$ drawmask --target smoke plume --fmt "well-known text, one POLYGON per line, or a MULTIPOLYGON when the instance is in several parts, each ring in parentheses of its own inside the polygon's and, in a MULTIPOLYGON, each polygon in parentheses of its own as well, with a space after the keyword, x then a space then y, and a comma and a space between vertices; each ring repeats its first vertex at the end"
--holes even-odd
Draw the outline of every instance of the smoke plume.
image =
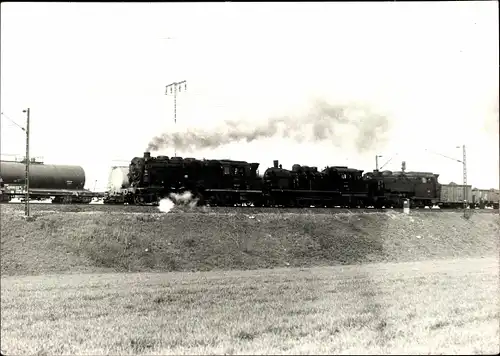
POLYGON ((198 149, 214 148, 231 143, 243 141, 249 142, 266 138, 282 138, 291 139, 299 143, 306 141, 316 142, 327 141, 337 146, 353 143, 358 152, 362 153, 372 149, 375 143, 380 144, 386 139, 385 135, 389 127, 389 121, 386 116, 373 112, 368 108, 358 105, 331 105, 324 101, 318 101, 314 106, 310 114, 298 117, 290 117, 272 118, 265 122, 252 125, 247 122, 225 121, 223 125, 212 131, 190 130, 183 132, 164 133, 155 137, 149 142, 146 151, 156 151, 161 149, 174 147, 185 152, 191 152, 198 149))

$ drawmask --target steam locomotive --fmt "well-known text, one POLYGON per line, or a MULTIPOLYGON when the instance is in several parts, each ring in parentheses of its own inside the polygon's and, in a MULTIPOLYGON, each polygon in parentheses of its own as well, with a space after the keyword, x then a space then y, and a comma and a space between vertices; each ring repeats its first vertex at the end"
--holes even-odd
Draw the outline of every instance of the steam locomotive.
POLYGON ((259 163, 229 160, 200 160, 193 158, 171 157, 163 156, 151 157, 150 152, 145 152, 143 157, 134 157, 130 163, 126 177, 116 180, 120 186, 116 186, 108 192, 104 200, 104 204, 114 204, 157 205, 162 198, 187 191, 191 192, 199 205, 224 206, 247 205, 261 207, 332 207, 359 208, 371 206, 376 208, 389 207, 402 207, 404 199, 409 199, 412 207, 421 207, 435 205, 439 201, 440 191, 437 174, 426 172, 405 172, 404 165, 401 172, 379 171, 368 172, 363 174, 363 170, 340 166, 327 167, 320 171, 317 167, 293 165, 291 170, 283 169, 278 161, 274 161, 273 167, 267 168, 261 177, 258 171, 259 163))

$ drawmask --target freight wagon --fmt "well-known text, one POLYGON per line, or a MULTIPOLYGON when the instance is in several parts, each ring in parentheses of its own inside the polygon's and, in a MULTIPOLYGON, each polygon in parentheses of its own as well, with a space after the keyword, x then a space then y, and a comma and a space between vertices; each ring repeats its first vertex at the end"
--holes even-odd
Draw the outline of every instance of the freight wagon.
MULTIPOLYGON (((85 172, 83 168, 79 166, 69 165, 48 165, 33 160, 30 162, 29 173, 30 200, 43 200, 51 198, 53 203, 90 203, 93 198, 100 195, 84 189, 85 181, 85 172)), ((13 161, 0 161, 0 175, 3 181, 3 195, 10 197, 4 200, 10 201, 14 197, 19 197, 24 200, 25 190, 25 163, 13 161)))
POLYGON ((452 182, 449 184, 440 184, 440 198, 438 204, 439 208, 463 208, 465 199, 466 199, 470 206, 472 199, 472 189, 471 185, 460 185, 452 182))
POLYGON ((473 207, 477 207, 481 209, 488 207, 495 209, 499 209, 500 194, 500 190, 496 189, 488 189, 490 190, 474 188, 472 191, 472 203, 473 207))

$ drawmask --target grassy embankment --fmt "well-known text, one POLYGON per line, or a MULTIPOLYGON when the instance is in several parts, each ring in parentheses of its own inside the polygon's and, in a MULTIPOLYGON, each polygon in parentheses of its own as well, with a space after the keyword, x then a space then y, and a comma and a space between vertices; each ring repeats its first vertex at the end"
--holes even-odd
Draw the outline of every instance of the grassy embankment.
POLYGON ((71 272, 128 271, 202 271, 218 269, 249 269, 291 266, 301 267, 382 262, 396 262, 455 257, 493 256, 498 250, 499 217, 495 214, 475 214, 468 220, 454 212, 426 213, 413 212, 409 216, 401 213, 307 214, 258 214, 168 213, 136 214, 101 212, 59 213, 39 212, 34 221, 25 222, 22 211, 2 205, 0 218, 1 248, 1 275, 71 272))
POLYGON ((374 264, 315 268, 311 269, 287 268, 270 270, 188 273, 144 273, 6 277, 2 278, 1 348, 7 355, 24 354, 52 355, 145 354, 380 354, 496 354, 499 350, 498 295, 498 258, 429 261, 395 264, 374 264))
POLYGON ((249 215, 209 214, 38 213, 34 221, 25 222, 20 211, 1 206, 2 327, 1 348, 6 354, 127 354, 290 353, 379 353, 497 353, 499 336, 498 319, 498 258, 466 259, 473 256, 498 256, 498 215, 478 214, 467 220, 455 213, 368 214, 311 215, 299 214, 263 214, 249 215), (458 260, 394 264, 370 264, 306 269, 290 268, 270 270, 192 273, 19 276, 13 275, 67 272, 197 270, 347 264, 420 260, 460 256, 458 260))

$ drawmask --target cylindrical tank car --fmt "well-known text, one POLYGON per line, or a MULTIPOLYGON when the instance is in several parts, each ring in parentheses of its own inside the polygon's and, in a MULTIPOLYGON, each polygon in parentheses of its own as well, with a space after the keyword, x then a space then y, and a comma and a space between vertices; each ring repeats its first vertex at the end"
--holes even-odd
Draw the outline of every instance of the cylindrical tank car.
MULTIPOLYGON (((31 161, 29 168, 29 185, 30 199, 39 200, 52 199, 52 203, 90 203, 93 197, 100 196, 85 189, 85 171, 81 166, 69 165, 47 165, 40 162, 31 161)), ((0 174, 5 185, 3 193, 8 195, 8 201, 15 196, 19 196, 24 200, 25 176, 25 171, 26 167, 24 162, 4 161, 0 161, 0 174)))
MULTIPOLYGON (((83 168, 79 166, 65 165, 49 165, 38 163, 31 163, 29 167, 29 187, 35 189, 67 189, 76 190, 83 189, 85 184, 85 172, 83 168)), ((5 185, 25 185, 25 164, 20 162, 0 161, 0 174, 5 185)))

